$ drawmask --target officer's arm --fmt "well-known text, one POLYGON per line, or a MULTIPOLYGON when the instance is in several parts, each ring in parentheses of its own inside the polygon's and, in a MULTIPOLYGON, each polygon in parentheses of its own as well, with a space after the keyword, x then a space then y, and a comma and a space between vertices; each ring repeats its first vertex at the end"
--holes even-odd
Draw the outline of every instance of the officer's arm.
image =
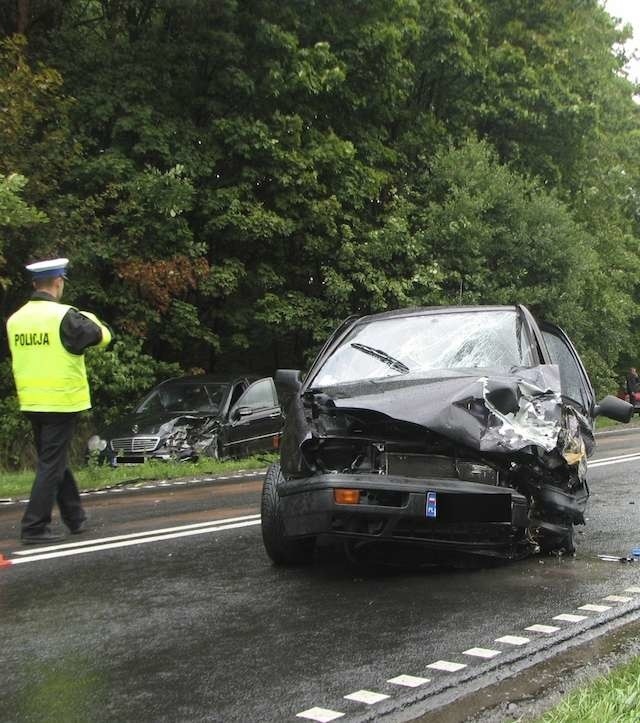
POLYGON ((112 333, 108 326, 102 322, 91 312, 81 312, 70 308, 63 318, 60 327, 61 342, 66 350, 74 354, 81 354, 90 346, 106 347, 112 339, 112 333))

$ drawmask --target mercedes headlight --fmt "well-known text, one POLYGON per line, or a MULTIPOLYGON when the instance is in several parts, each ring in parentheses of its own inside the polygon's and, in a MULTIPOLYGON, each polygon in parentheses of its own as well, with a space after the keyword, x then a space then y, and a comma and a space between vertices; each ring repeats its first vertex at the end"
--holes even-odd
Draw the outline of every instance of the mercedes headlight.
POLYGON ((92 435, 89 439, 87 443, 88 450, 92 452, 101 451, 105 450, 107 445, 107 441, 101 438, 97 435, 92 435))

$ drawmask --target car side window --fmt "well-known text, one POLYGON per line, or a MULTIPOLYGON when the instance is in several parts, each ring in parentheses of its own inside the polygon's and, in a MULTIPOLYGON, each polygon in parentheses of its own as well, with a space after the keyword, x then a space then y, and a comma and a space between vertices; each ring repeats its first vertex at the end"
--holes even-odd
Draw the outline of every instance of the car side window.
POLYGON ((545 328, 542 333, 553 362, 559 366, 562 394, 578 402, 586 409, 590 406, 590 395, 585 384, 583 374, 574 355, 563 338, 545 328))
POLYGON ((165 407, 159 391, 154 391, 139 406, 136 411, 139 413, 159 413, 165 411, 165 407))
POLYGON ((270 377, 256 382, 249 387, 239 400, 237 406, 240 407, 248 407, 254 410, 276 407, 278 403, 274 385, 270 377))

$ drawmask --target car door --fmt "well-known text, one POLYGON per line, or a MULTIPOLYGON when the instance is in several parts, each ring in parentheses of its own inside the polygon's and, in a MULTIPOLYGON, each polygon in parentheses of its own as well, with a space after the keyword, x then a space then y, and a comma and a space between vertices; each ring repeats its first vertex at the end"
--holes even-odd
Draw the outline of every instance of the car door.
POLYGON ((590 418, 592 415, 595 402, 594 392, 583 364, 575 348, 565 333, 559 327, 545 322, 540 326, 551 361, 559 366, 562 395, 564 400, 578 408, 590 418))
POLYGON ((250 385, 231 409, 229 415, 229 423, 225 450, 226 454, 233 456, 241 456, 257 452, 277 449, 281 426, 281 412, 273 379, 269 377, 258 380, 250 385))

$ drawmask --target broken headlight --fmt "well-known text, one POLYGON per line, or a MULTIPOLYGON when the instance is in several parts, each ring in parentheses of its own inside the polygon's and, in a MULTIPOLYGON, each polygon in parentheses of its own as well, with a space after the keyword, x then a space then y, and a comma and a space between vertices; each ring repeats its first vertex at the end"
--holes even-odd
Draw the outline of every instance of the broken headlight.
POLYGON ((455 464, 457 475, 461 480, 485 484, 497 485, 499 481, 498 471, 490 466, 472 461, 456 460, 455 464))

